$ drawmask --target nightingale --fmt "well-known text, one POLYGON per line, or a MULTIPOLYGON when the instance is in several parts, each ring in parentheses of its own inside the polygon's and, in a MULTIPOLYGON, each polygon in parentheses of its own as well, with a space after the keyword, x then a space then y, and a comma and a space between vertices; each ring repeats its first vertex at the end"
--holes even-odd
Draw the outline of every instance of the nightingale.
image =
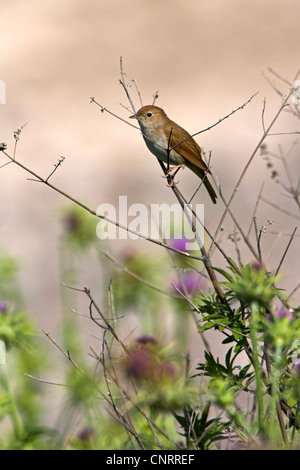
POLYGON ((148 148, 157 158, 166 163, 173 164, 177 166, 185 165, 201 178, 214 204, 215 204, 217 196, 212 186, 207 177, 207 173, 211 173, 205 162, 202 159, 200 147, 187 131, 168 118, 164 110, 156 106, 146 105, 139 109, 134 115, 130 116, 131 119, 137 119, 145 142, 148 148))

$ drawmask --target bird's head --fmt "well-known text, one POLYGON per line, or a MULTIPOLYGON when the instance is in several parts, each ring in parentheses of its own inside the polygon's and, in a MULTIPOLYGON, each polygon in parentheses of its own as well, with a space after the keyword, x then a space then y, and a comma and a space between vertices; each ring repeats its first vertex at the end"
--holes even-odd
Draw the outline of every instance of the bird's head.
POLYGON ((134 115, 130 116, 131 119, 137 119, 141 126, 146 127, 159 127, 163 126, 165 122, 168 118, 164 111, 160 108, 156 106, 150 105, 146 105, 139 109, 134 115))

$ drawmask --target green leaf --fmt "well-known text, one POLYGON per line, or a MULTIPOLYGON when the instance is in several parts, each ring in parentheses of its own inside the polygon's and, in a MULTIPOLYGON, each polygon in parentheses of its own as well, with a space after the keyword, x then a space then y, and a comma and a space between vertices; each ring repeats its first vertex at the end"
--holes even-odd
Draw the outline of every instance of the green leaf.
POLYGON ((221 268, 215 267, 213 267, 214 270, 218 272, 222 275, 230 282, 234 282, 234 277, 228 273, 228 272, 221 268))

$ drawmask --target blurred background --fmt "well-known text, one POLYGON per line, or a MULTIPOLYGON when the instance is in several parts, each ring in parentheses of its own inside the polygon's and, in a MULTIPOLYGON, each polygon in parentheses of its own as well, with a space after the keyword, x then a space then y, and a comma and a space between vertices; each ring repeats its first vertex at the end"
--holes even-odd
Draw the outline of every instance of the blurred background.
MULTIPOLYGON (((286 94, 289 87, 269 71, 269 67, 291 82, 299 68, 299 30, 300 4, 298 0, 188 0, 151 0, 112 0, 72 0, 11 0, 0 2, 1 57, 0 78, 6 85, 6 104, 0 106, 0 141, 7 143, 10 155, 14 147, 13 132, 24 125, 17 148, 17 160, 46 178, 62 155, 67 158, 50 180, 54 185, 95 209, 102 203, 118 204, 119 195, 128 195, 128 204, 174 203, 174 196, 167 187, 155 158, 148 151, 139 132, 90 103, 90 96, 126 120, 131 113, 119 104, 129 106, 119 81, 121 55, 128 80, 136 79, 144 104, 152 103, 154 92, 160 92, 156 104, 164 108, 168 115, 191 133, 210 126, 258 92, 249 105, 196 139, 206 152, 212 152, 211 161, 212 170, 227 201, 245 165, 262 135, 262 109, 266 98, 264 118, 268 125, 282 102, 266 78, 286 94)), ((13 163, 0 169, 0 248, 18 259, 20 267, 20 283, 24 293, 26 306, 41 327, 54 333, 61 319, 62 273, 60 247, 63 230, 61 212, 67 201, 44 185, 28 180, 29 175, 13 163)), ((289 184, 280 159, 273 158, 271 168, 258 152, 244 179, 231 209, 247 233, 259 192, 264 181, 263 195, 266 199, 296 214, 296 203, 283 195, 284 191, 270 174, 274 169, 282 182, 289 184)), ((276 269, 297 220, 260 201, 257 213, 258 228, 272 220, 262 240, 262 251, 269 270, 276 269)), ((106 309, 108 281, 95 256, 91 254, 76 267, 80 273, 75 285, 90 287, 106 309)), ((294 135, 275 135, 267 139, 268 150, 277 155, 288 153, 288 164, 296 185, 299 171, 299 146, 294 135)), ((299 238, 295 237, 281 269, 283 286, 290 292, 298 282, 299 238)), ((141 240, 120 242, 110 242, 110 252, 124 260, 121 250, 133 249, 165 255, 162 249, 141 240)), ((213 233, 225 208, 221 202, 213 208, 204 190, 196 195, 196 202, 205 204, 205 222, 213 233)), ((189 198, 197 186, 197 178, 186 169, 179 173, 180 188, 189 198)), ((228 237, 235 227, 228 215, 223 224, 222 247, 236 259, 235 245, 228 237)), ((297 130, 297 121, 284 111, 272 131, 284 133, 297 130)), ((253 262, 253 255, 240 241, 240 252, 244 263, 253 262)), ((141 105, 133 86, 132 93, 137 109, 141 105)), ((225 263, 216 251, 213 261, 225 263)), ((8 161, 0 154, 0 166, 8 161)), ((297 290, 293 303, 300 297, 297 290)))

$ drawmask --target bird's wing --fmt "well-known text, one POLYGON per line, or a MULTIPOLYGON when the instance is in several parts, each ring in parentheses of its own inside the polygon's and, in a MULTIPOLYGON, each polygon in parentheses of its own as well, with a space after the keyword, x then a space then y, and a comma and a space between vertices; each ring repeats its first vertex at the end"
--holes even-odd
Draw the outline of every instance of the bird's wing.
POLYGON ((171 122, 169 134, 166 136, 168 140, 169 138, 172 126, 173 127, 170 140, 170 149, 175 148, 173 149, 188 161, 200 169, 206 171, 204 172, 210 173, 209 169, 205 163, 202 159, 201 154, 201 150, 195 140, 191 137, 189 133, 179 126, 172 122, 171 122), (174 124, 174 126, 171 125, 174 124))

